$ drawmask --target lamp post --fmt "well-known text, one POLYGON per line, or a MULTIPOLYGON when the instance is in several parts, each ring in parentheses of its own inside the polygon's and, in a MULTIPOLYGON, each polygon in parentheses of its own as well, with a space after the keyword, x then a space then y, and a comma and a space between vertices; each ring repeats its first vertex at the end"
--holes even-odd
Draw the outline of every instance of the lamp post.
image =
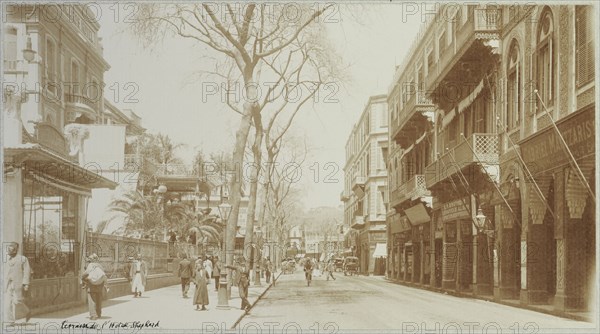
POLYGON ((22 61, 17 59, 14 63, 15 69, 19 69, 14 79, 16 82, 7 84, 2 86, 3 90, 4 112, 0 116, 5 124, 4 129, 5 133, 3 137, 3 144, 6 146, 18 145, 22 143, 22 134, 23 122, 21 116, 22 105, 28 101, 28 95, 39 93, 34 90, 27 90, 26 87, 30 87, 30 79, 36 80, 37 75, 37 71, 31 69, 29 65, 39 63, 34 61, 37 53, 32 47, 32 41, 29 35, 27 41, 26 48, 22 50, 22 55, 25 62, 23 68, 20 70, 16 63, 22 61), (30 76, 30 72, 34 73, 30 76))
MULTIPOLYGON (((161 222, 165 223, 164 222, 165 216, 165 206, 166 202, 164 200, 164 196, 168 190, 166 186, 162 184, 158 186, 158 187, 154 192, 157 196, 157 202, 160 206, 161 222)), ((164 240, 166 241, 167 237, 166 228, 163 223, 163 228, 164 240)))
MULTIPOLYGON (((231 308, 228 304, 228 285, 227 272, 224 266, 222 266, 221 269, 219 286, 218 297, 218 302, 217 309, 228 310, 231 308)), ((227 226, 227 222, 232 209, 232 206, 228 203, 221 203, 218 207, 220 215, 225 228, 227 226)), ((226 261, 226 231, 224 231, 223 238, 223 259, 224 263, 228 263, 226 261)))
POLYGON ((262 259, 261 249, 259 246, 262 235, 262 231, 260 226, 258 226, 257 225, 255 234, 256 238, 255 250, 256 254, 254 261, 254 269, 255 275, 254 286, 261 286, 260 277, 260 270, 259 263, 262 259))
MULTIPOLYGON (((486 240, 482 239, 484 233, 489 237, 493 230, 486 229, 487 218, 483 212, 482 208, 480 206, 474 218, 477 230, 477 234, 474 241, 475 261, 474 265, 476 270, 474 273, 475 293, 482 294, 490 293, 491 289, 491 283, 489 275, 490 269, 485 262, 484 257, 480 257, 479 248, 479 243, 483 244, 486 240)), ((488 261, 490 260, 490 253, 489 240, 487 240, 485 252, 487 253, 488 261)))

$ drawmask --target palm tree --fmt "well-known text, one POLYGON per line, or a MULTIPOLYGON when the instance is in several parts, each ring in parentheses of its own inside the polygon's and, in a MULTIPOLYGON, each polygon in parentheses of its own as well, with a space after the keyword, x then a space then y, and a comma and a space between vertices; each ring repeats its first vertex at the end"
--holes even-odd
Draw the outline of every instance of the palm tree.
POLYGON ((175 151, 185 145, 181 143, 174 144, 169 136, 159 133, 155 138, 157 144, 159 149, 160 156, 158 160, 161 164, 179 163, 182 161, 175 155, 175 151))
POLYGON ((124 234, 129 235, 136 232, 144 233, 155 237, 160 233, 166 229, 177 230, 179 226, 194 218, 191 211, 187 205, 177 202, 173 202, 168 205, 166 205, 170 200, 166 195, 162 200, 156 196, 144 196, 141 192, 135 191, 131 191, 112 201, 109 205, 109 211, 118 212, 125 214, 126 224, 120 229, 124 234))

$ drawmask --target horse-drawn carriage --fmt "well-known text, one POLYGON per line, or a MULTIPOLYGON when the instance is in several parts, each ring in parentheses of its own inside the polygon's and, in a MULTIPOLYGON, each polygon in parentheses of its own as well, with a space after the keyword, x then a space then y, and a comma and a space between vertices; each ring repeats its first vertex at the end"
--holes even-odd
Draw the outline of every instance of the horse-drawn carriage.
POLYGON ((358 267, 359 261, 358 257, 346 257, 343 262, 343 269, 345 277, 347 274, 354 275, 358 274, 358 267))
POLYGON ((291 258, 287 258, 282 261, 282 270, 283 274, 293 274, 296 268, 296 262, 291 258))
POLYGON ((337 272, 342 272, 344 270, 343 267, 344 262, 343 258, 336 258, 332 261, 334 262, 335 270, 337 272))

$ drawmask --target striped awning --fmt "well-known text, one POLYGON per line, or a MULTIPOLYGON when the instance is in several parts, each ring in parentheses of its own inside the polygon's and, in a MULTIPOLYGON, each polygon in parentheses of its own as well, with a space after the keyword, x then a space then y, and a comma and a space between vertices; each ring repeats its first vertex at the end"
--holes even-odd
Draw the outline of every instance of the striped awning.
POLYGON ((385 243, 377 243, 376 246, 373 256, 374 258, 383 257, 387 257, 387 244, 385 243))

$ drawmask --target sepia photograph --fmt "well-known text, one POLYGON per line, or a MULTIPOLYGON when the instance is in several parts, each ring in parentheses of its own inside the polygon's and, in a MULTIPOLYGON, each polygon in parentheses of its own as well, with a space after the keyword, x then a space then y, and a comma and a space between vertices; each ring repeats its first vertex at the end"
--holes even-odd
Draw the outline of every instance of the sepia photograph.
POLYGON ((0 5, 2 94, 0 124, 3 175, 0 185, 2 254, 1 333, 322 333, 483 334, 600 333, 597 216, 600 205, 594 193, 597 185, 597 78, 600 5, 594 1, 403 1, 211 1, 176 0, 29 1, 6 1, 0 5))

